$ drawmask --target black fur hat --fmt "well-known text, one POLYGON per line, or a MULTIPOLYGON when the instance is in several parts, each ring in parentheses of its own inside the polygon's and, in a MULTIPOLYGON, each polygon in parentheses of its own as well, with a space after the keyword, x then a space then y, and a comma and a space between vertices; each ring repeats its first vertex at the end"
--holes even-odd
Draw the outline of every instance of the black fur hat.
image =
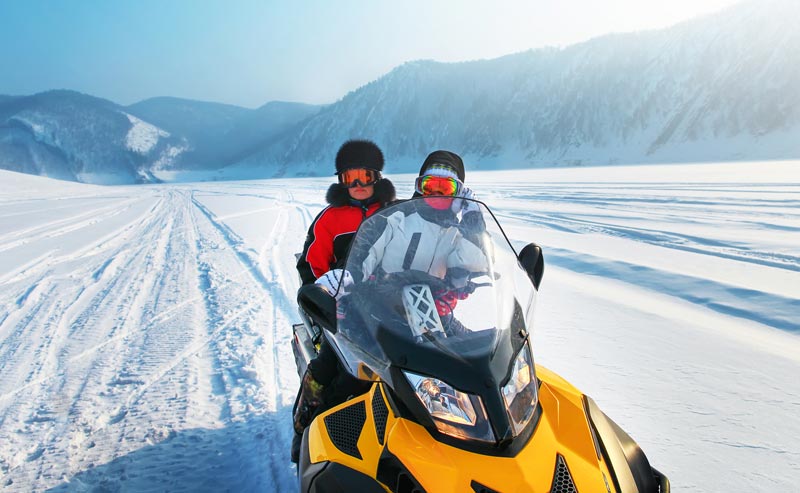
POLYGON ((347 169, 356 168, 364 168, 382 171, 384 166, 384 159, 383 154, 379 147, 373 142, 368 140, 349 140, 342 145, 337 153, 335 162, 337 174, 347 169))
POLYGON ((425 160, 420 170, 419 175, 420 176, 424 175, 427 170, 432 167, 445 168, 449 168, 453 170, 461 182, 464 183, 465 179, 465 170, 462 158, 458 155, 452 152, 443 150, 438 150, 429 154, 425 160))

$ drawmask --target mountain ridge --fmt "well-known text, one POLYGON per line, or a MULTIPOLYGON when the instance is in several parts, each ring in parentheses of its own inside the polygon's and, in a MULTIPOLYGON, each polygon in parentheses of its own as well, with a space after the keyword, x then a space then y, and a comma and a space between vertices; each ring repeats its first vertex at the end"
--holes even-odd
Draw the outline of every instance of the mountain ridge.
POLYGON ((789 20, 798 9, 796 3, 773 0, 766 9, 753 1, 665 29, 623 34, 611 34, 562 48, 540 48, 483 61, 449 63, 425 61, 409 62, 353 92, 306 122, 301 134, 241 163, 241 167, 259 166, 276 175, 323 173, 316 165, 335 153, 337 144, 352 135, 374 139, 403 171, 412 171, 428 150, 444 147, 454 149, 479 167, 514 162, 517 166, 580 165, 706 160, 800 158, 800 92, 793 88, 800 87, 799 36, 789 20), (282 156, 293 156, 293 164, 282 156))
POLYGON ((327 175, 338 146, 350 138, 370 138, 380 145, 393 172, 415 171, 427 152, 439 148, 452 149, 463 156, 471 169, 706 161, 800 159, 800 33, 791 23, 800 16, 800 1, 768 0, 741 4, 660 30, 608 34, 566 47, 540 47, 492 59, 447 63, 428 60, 409 61, 347 94, 333 104, 323 106, 271 101, 256 109, 173 97, 153 97, 128 106, 70 91, 49 91, 31 96, 0 96, 0 167, 81 181, 109 172, 128 182, 152 181, 186 171, 200 171, 215 179, 327 175))

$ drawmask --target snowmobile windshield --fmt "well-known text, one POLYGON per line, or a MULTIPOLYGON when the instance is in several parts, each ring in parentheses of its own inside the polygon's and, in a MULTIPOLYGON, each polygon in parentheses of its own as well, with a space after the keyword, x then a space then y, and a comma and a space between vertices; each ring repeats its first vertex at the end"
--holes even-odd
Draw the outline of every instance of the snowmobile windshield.
POLYGON ((473 361, 487 362, 483 368, 497 367, 498 383, 514 364, 520 344, 508 341, 524 339, 529 329, 536 292, 528 276, 518 263, 516 254, 494 217, 483 203, 454 198, 444 198, 456 204, 443 210, 431 207, 424 198, 416 198, 384 208, 363 222, 354 238, 345 266, 354 280, 337 303, 337 332, 334 336, 347 368, 355 376, 364 379, 380 378, 389 382, 391 366, 421 374, 441 377, 455 385, 469 372, 456 369, 479 367, 473 361))

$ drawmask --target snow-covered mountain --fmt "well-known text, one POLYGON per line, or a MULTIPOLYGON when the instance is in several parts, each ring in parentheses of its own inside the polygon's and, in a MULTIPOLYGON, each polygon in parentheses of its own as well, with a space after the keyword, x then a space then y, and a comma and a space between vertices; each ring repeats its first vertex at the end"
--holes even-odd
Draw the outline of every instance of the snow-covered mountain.
POLYGON ((7 97, 0 100, 0 168, 14 170, 68 180, 108 184, 131 183, 155 181, 150 171, 179 153, 186 143, 171 137, 169 133, 126 112, 123 108, 110 101, 70 91, 59 90, 23 97, 7 97))
POLYGON ((0 168, 94 183, 129 183, 177 178, 183 170, 193 179, 258 178, 278 176, 328 175, 337 148, 349 138, 372 138, 384 149, 391 172, 414 171, 427 153, 439 147, 462 153, 471 169, 604 164, 787 159, 800 159, 800 33, 793 24, 800 16, 798 0, 765 0, 749 2, 663 30, 609 35, 561 49, 538 49, 490 60, 457 63, 409 62, 326 107, 274 101, 254 110, 228 105, 164 97, 149 99, 127 107, 70 91, 55 91, 24 97, 0 96, 0 168))
POLYGON ((318 106, 295 103, 270 103, 254 110, 228 105, 171 98, 154 98, 126 107, 108 101, 72 91, 58 90, 24 97, 0 96, 0 168, 74 181, 108 184, 136 183, 158 181, 154 174, 163 170, 186 169, 206 169, 226 165, 267 144, 298 122, 319 110, 318 106))
POLYGON ((231 105, 158 96, 127 107, 130 113, 155 124, 192 144, 190 148, 170 164, 172 169, 212 169, 229 164, 270 143, 296 124, 319 111, 320 106, 286 102, 270 102, 254 110, 231 105))
MULTIPOLYGON (((204 149, 214 148, 214 144, 233 127, 233 123, 249 110, 237 106, 210 102, 196 101, 170 97, 156 97, 128 106, 127 110, 132 114, 192 143, 191 148, 182 153, 180 161, 187 165, 192 166, 197 158, 202 159, 204 155, 204 149)), ((176 161, 172 165, 181 167, 176 161)))
POLYGON ((368 137, 381 144, 393 170, 414 171, 429 150, 445 147, 462 153, 474 168, 786 158, 800 157, 800 33, 794 24, 800 16, 800 3, 795 0, 769 0, 741 4, 725 11, 657 31, 609 35, 562 49, 539 49, 490 60, 446 64, 426 60, 404 64, 383 77, 351 93, 307 121, 295 135, 241 162, 241 167, 263 166, 267 175, 326 174, 337 147, 349 137, 368 137))

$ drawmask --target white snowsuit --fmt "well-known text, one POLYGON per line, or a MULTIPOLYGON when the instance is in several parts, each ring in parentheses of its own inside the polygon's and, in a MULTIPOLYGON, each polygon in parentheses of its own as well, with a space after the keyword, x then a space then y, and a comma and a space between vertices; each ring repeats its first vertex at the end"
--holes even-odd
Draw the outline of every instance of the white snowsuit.
POLYGON ((380 237, 373 243, 363 264, 363 280, 367 280, 379 266, 387 273, 415 270, 426 272, 440 279, 444 279, 448 268, 459 267, 472 272, 480 272, 488 269, 488 260, 479 247, 464 237, 456 225, 444 226, 425 220, 417 211, 407 216, 402 212, 397 212, 387 217, 387 225, 380 237))

